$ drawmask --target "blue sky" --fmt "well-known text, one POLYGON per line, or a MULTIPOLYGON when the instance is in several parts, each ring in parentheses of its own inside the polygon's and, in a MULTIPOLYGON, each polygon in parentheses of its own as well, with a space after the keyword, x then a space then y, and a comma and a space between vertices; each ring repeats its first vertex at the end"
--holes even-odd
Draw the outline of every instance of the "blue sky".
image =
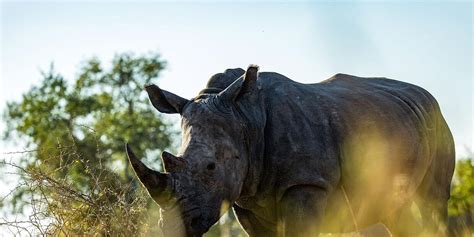
MULTIPOLYGON (((34 84, 40 82, 40 69, 47 69, 50 63, 54 62, 56 69, 69 79, 74 78, 81 62, 93 56, 108 62, 115 53, 126 52, 144 53, 157 50, 168 62, 168 67, 157 84, 184 97, 192 97, 202 88, 211 75, 231 67, 244 67, 252 63, 259 64, 262 71, 276 71, 300 82, 310 83, 321 81, 339 72, 362 76, 382 76, 409 82, 422 86, 436 97, 455 137, 458 154, 466 154, 465 146, 473 150, 473 47, 472 2, 442 3, 423 2, 413 3, 400 2, 378 3, 361 2, 315 3, 216 3, 102 2, 69 3, 49 2, 19 2, 3 1, 1 5, 1 60, 0 109, 4 109, 5 101, 16 100, 34 84)), ((0 145, 0 152, 23 149, 19 147, 0 145)))

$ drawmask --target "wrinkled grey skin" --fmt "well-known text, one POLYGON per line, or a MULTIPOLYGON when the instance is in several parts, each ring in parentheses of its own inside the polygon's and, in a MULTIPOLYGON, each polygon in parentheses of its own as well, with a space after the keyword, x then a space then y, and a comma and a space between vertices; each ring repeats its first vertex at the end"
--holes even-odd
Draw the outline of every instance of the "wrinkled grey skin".
POLYGON ((384 223, 395 236, 414 235, 419 233, 419 229, 407 227, 414 224, 408 211, 412 202, 417 202, 423 219, 423 228, 431 233, 443 234, 442 227, 446 220, 450 184, 454 167, 454 148, 452 136, 435 99, 424 89, 407 83, 383 78, 363 78, 341 74, 319 83, 302 85, 274 72, 257 73, 258 67, 250 66, 246 72, 241 69, 229 69, 212 77, 207 86, 195 99, 187 100, 152 85, 146 88, 153 106, 161 112, 181 114, 183 138, 180 155, 174 156, 164 151, 162 158, 167 173, 160 173, 146 168, 127 148, 130 160, 138 176, 156 202, 162 207, 162 226, 165 236, 202 236, 218 219, 228 204, 232 205, 240 223, 250 236, 314 236, 321 232, 346 232, 366 227, 376 223, 384 223))

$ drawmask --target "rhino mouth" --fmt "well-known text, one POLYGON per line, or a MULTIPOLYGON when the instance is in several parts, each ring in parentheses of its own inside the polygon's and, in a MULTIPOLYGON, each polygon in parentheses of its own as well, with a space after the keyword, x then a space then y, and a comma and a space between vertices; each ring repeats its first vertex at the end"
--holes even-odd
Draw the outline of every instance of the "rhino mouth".
MULTIPOLYGON (((201 236, 209 230, 215 222, 219 219, 219 215, 213 215, 209 217, 205 217, 204 215, 201 214, 190 216, 184 218, 191 221, 187 222, 186 223, 185 221, 187 230, 188 236, 201 236)), ((204 210, 200 210, 202 214, 204 210)))
POLYGON ((182 206, 178 204, 172 208, 168 209, 162 209, 161 229, 165 237, 171 236, 174 237, 190 237, 201 236, 205 233, 211 228, 213 224, 217 222, 219 218, 219 211, 216 211, 213 207, 205 205, 191 207, 184 211, 181 211, 182 206))
POLYGON ((198 237, 196 236, 201 236, 206 232, 208 231, 210 227, 209 227, 204 223, 202 223, 201 218, 194 218, 191 220, 190 227, 190 234, 187 236, 198 237))
POLYGON ((201 217, 192 218, 189 224, 182 225, 178 225, 166 227, 162 226, 162 229, 164 236, 169 237, 167 236, 176 237, 199 237, 201 236, 209 230, 211 225, 209 225, 204 222, 203 221, 201 217))

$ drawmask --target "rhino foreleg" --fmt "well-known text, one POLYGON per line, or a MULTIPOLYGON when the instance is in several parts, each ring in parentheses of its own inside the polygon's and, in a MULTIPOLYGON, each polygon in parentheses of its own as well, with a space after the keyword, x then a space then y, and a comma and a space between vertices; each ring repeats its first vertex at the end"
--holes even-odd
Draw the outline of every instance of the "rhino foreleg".
POLYGON ((320 226, 324 215, 327 202, 327 191, 321 188, 314 186, 305 185, 303 186, 294 186, 287 190, 284 195, 280 204, 280 222, 277 229, 278 233, 278 236, 293 237, 318 236, 320 232, 320 226))

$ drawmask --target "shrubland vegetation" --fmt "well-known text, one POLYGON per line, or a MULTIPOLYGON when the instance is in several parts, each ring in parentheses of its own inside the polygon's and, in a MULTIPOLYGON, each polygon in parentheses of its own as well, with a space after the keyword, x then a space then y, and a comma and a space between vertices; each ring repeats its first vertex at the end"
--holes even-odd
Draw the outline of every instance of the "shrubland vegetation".
MULTIPOLYGON (((105 65, 95 58, 85 61, 76 78, 67 80, 52 68, 42 74, 42 82, 25 93, 20 101, 9 102, 3 116, 7 126, 4 140, 18 140, 27 143, 27 150, 2 155, 2 179, 12 178, 18 185, 6 196, 0 198, 0 205, 5 215, 0 221, 0 228, 21 235, 49 235, 160 236, 159 225, 159 208, 149 197, 145 190, 136 179, 124 153, 125 141, 132 143, 139 157, 148 157, 145 162, 156 169, 160 169, 159 151, 171 148, 176 135, 170 124, 153 109, 142 89, 144 85, 156 81, 166 64, 158 54, 136 56, 126 53, 115 56, 110 65, 105 65)), ((454 234, 463 235, 473 226, 474 200, 474 170, 472 156, 458 161, 449 205, 450 227, 454 234)), ((245 236, 231 212, 219 221, 206 236, 245 236)))

